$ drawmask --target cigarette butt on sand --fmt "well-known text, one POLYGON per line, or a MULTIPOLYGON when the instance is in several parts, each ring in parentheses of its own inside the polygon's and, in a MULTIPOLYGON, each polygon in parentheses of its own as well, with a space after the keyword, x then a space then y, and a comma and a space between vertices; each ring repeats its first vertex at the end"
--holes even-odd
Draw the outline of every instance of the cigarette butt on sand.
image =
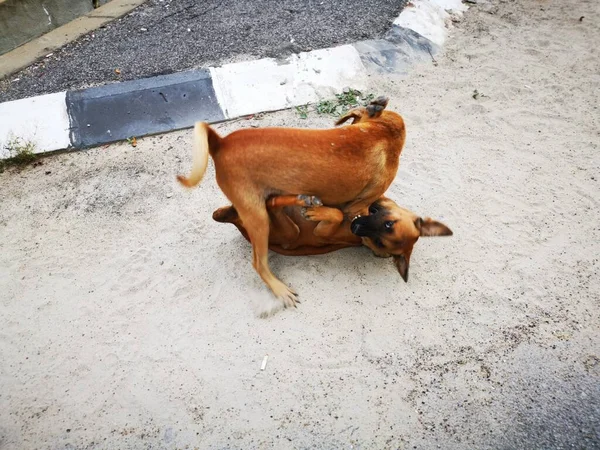
POLYGON ((261 371, 264 371, 266 367, 268 358, 268 356, 265 356, 263 359, 261 367, 261 371))

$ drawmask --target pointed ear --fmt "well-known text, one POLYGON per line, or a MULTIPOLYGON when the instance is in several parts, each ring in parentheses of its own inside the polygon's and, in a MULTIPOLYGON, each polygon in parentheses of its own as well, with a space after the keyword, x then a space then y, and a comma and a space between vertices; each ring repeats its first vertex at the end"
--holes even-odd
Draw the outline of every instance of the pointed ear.
POLYGON ((403 280, 406 282, 408 281, 408 277, 409 261, 404 255, 395 255, 393 256, 394 262, 403 280))
POLYGON ((344 123, 350 119, 354 120, 350 123, 353 124, 360 120, 365 112, 365 108, 355 108, 350 110, 339 119, 335 122, 335 126, 338 126, 344 123))
POLYGON ((383 96, 380 96, 370 102, 366 109, 370 118, 375 118, 380 116, 382 112, 386 107, 388 103, 389 99, 383 96))
POLYGON ((417 228, 420 232, 420 236, 424 237, 443 236, 452 236, 453 233, 447 226, 440 222, 433 220, 430 218, 423 219, 421 218, 417 218, 414 223, 417 228))

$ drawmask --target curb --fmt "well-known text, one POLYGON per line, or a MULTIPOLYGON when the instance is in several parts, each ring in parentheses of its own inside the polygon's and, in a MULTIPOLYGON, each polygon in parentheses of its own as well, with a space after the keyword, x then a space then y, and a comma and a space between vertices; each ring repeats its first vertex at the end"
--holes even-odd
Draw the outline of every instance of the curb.
POLYGON ((198 120, 213 123, 246 115, 289 108, 315 102, 340 92, 347 86, 363 90, 369 74, 406 73, 410 65, 416 61, 430 58, 439 51, 445 40, 451 23, 451 14, 461 14, 468 8, 459 0, 414 0, 401 13, 383 39, 371 40, 293 55, 282 60, 268 58, 95 87, 32 97, 0 104, 0 158, 10 157, 7 145, 15 139, 33 143, 37 154, 66 149, 80 149, 147 135, 167 132, 190 127, 198 120))

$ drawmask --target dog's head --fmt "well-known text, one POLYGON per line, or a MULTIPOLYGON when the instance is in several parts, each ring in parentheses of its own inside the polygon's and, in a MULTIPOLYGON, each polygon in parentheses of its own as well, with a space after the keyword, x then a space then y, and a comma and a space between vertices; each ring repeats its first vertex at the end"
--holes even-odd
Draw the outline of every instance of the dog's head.
POLYGON ((352 119, 351 124, 354 124, 377 118, 381 116, 388 103, 389 99, 383 96, 381 96, 369 102, 371 103, 365 107, 360 107, 349 110, 346 114, 336 121, 335 126, 340 125, 351 119, 352 119))
POLYGON ((452 232, 447 226, 430 218, 423 219, 412 212, 399 206, 392 200, 382 197, 370 206, 368 216, 360 216, 354 219, 351 224, 352 233, 362 238, 363 244, 370 248, 376 255, 384 257, 393 257, 396 266, 404 281, 408 281, 408 273, 410 258, 414 245, 420 237, 439 236, 452 236, 452 232))

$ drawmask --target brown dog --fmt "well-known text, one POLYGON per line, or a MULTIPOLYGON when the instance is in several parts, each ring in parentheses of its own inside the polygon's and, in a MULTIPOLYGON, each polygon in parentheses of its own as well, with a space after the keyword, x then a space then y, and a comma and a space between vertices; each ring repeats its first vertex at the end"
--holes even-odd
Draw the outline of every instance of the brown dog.
MULTIPOLYGON (((403 118, 396 113, 384 110, 388 100, 380 97, 365 108, 357 108, 350 111, 338 121, 338 125, 352 119, 354 125, 325 130, 282 128, 242 129, 222 138, 206 123, 196 123, 194 131, 193 165, 190 177, 179 176, 178 180, 185 186, 192 187, 200 182, 205 172, 209 153, 214 160, 217 182, 223 192, 232 203, 242 222, 253 248, 253 266, 275 295, 287 306, 295 306, 296 294, 274 276, 269 267, 268 258, 270 221, 265 202, 270 196, 298 193, 319 197, 324 204, 337 207, 348 219, 367 214, 369 205, 382 196, 395 177, 406 134, 403 118)), ((317 221, 324 222, 323 231, 327 230, 327 222, 315 217, 317 221)), ((315 231, 322 225, 318 224, 315 231)))
MULTIPOLYGON (((400 207, 393 201, 385 197, 381 197, 369 207, 369 215, 358 217, 351 222, 345 219, 343 214, 339 209, 322 206, 318 198, 300 195, 296 196, 277 196, 267 200, 267 207, 271 221, 269 240, 269 248, 277 253, 291 256, 323 254, 348 247, 365 245, 372 249, 377 256, 386 257, 392 256, 398 270, 405 282, 407 282, 410 257, 414 245, 420 237, 431 236, 449 236, 453 233, 446 225, 428 218, 423 219, 410 211, 400 207)), ((251 240, 234 206, 220 208, 213 213, 213 219, 218 222, 234 224, 247 240, 251 240)))

